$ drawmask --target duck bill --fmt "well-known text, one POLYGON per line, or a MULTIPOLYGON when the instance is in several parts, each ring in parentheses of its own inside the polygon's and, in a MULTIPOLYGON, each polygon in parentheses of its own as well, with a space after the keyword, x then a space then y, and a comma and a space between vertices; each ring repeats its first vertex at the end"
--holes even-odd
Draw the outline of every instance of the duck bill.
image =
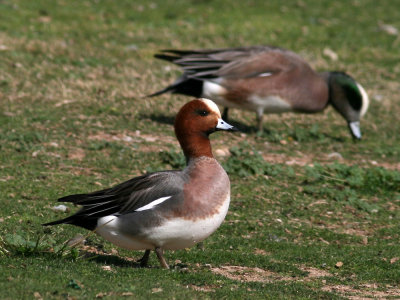
POLYGON ((218 119, 218 123, 215 129, 215 130, 220 131, 218 130, 231 131, 237 131, 239 130, 235 127, 229 124, 220 118, 218 119))
POLYGON ((352 135, 355 139, 361 139, 362 136, 360 128, 360 123, 359 121, 355 121, 353 122, 349 122, 348 125, 352 135))

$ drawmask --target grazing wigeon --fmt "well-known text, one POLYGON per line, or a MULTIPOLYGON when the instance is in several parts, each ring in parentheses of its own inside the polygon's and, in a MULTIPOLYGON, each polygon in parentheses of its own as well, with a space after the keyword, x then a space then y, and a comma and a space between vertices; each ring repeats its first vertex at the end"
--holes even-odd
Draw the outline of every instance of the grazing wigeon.
POLYGON ((196 99, 184 105, 177 114, 174 126, 176 135, 186 157, 187 167, 183 170, 162 171, 148 174, 134 178, 111 188, 87 194, 70 195, 59 199, 60 202, 70 202, 83 206, 77 213, 64 219, 48 223, 43 225, 68 224, 76 225, 95 232, 107 240, 120 247, 133 250, 147 250, 139 263, 146 267, 151 249, 155 251, 162 267, 169 268, 163 256, 163 250, 188 248, 208 237, 221 225, 227 213, 230 201, 230 181, 225 171, 212 155, 209 134, 221 130, 235 132, 235 128, 222 120, 220 112, 216 104, 210 100, 204 99, 196 99))
POLYGON ((286 112, 313 113, 322 111, 330 104, 344 117, 354 138, 361 139, 360 119, 367 111, 369 103, 369 98, 363 87, 347 74, 342 72, 329 72, 317 73, 299 56, 293 52, 281 48, 265 46, 255 46, 237 48, 202 50, 164 50, 154 57, 169 61, 181 67, 184 71, 183 75, 172 84, 164 89, 150 95, 155 96, 168 92, 208 98, 225 107, 223 118, 227 119, 228 108, 238 108, 257 112, 258 130, 262 132, 262 119, 264 113, 277 113, 286 112))

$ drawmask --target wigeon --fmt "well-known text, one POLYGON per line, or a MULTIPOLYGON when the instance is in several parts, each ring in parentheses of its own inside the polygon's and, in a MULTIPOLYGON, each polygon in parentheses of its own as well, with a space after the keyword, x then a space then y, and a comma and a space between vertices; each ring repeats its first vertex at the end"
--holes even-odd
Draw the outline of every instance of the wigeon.
POLYGON ((346 73, 334 71, 330 72, 317 73, 299 56, 293 52, 281 48, 265 46, 255 46, 237 48, 200 50, 164 50, 159 54, 155 54, 156 58, 169 61, 183 68, 184 72, 174 83, 164 89, 150 95, 155 96, 168 92, 208 98, 225 107, 223 118, 227 120, 228 107, 238 108, 257 112, 258 130, 262 132, 262 119, 264 113, 280 113, 289 111, 303 113, 313 113, 323 111, 330 103, 342 115, 347 122, 352 135, 356 139, 361 139, 360 119, 367 111, 369 103, 368 95, 362 86, 346 73))
POLYGON ((112 243, 120 247, 133 250, 147 250, 139 263, 146 267, 151 249, 155 251, 162 267, 169 268, 163 254, 163 250, 188 248, 210 236, 222 223, 227 213, 230 201, 230 181, 225 171, 213 156, 209 138, 210 134, 218 130, 233 131, 237 129, 223 121, 217 105, 209 99, 195 99, 184 105, 177 114, 174 126, 176 135, 186 157, 187 165, 183 170, 162 171, 148 174, 134 178, 111 188, 86 194, 71 195, 59 199, 60 202, 70 202, 83 206, 76 214, 63 219, 48 223, 43 225, 69 224, 76 225, 95 232, 112 243))

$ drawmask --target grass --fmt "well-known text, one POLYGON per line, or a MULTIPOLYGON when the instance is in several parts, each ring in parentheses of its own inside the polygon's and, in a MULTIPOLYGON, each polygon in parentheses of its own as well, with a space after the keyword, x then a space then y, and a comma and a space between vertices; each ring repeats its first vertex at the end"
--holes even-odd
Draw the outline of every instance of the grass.
POLYGON ((400 185, 399 164, 400 149, 398 116, 400 112, 398 51, 400 36, 386 32, 382 24, 390 24, 400 30, 399 5, 388 0, 374 1, 276 1, 52 1, 2 0, 0 4, 0 264, 0 295, 2 299, 129 298, 208 298, 259 299, 375 297, 397 298, 400 294, 399 226, 400 185), (83 230, 69 226, 42 228, 41 223, 63 217, 77 209, 73 207, 65 213, 52 210, 56 199, 67 194, 87 192, 110 186, 149 171, 181 167, 184 162, 173 133, 172 122, 175 114, 188 97, 167 95, 152 99, 141 98, 173 81, 180 72, 174 67, 151 57, 156 51, 166 48, 200 48, 223 47, 272 43, 301 53, 317 70, 344 70, 351 74, 365 87, 371 98, 370 108, 362 122, 363 140, 356 143, 351 140, 344 121, 331 108, 319 115, 266 115, 265 134, 255 135, 255 117, 252 113, 232 111, 230 120, 243 130, 241 134, 227 135, 216 133, 212 138, 213 148, 229 154, 218 158, 230 175, 232 186, 232 202, 227 218, 219 230, 203 243, 203 247, 167 252, 166 257, 173 268, 169 271, 161 270, 155 257, 151 256, 151 268, 139 269, 134 262, 143 253, 119 249, 94 235, 86 237, 87 243, 79 249, 66 246, 65 242, 78 234, 88 234, 83 230), (323 54, 325 47, 333 50, 339 58, 336 62, 323 54))

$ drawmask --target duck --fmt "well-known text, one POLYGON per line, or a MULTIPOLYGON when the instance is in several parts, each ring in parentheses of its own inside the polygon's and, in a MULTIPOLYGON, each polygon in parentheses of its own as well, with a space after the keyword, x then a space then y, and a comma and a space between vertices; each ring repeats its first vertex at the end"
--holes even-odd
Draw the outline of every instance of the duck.
POLYGON ((340 71, 329 71, 318 73, 312 69, 306 61, 295 53, 289 50, 272 46, 252 46, 247 47, 189 50, 162 50, 153 56, 159 59, 168 61, 181 67, 184 72, 175 82, 163 89, 147 96, 154 97, 168 92, 196 97, 205 97, 224 107, 222 118, 228 121, 228 109, 233 108, 256 112, 258 133, 263 131, 263 113, 282 113, 286 112, 307 113, 315 113, 323 111, 328 105, 332 105, 337 112, 346 120, 351 134, 355 139, 361 139, 360 119, 367 112, 369 104, 369 98, 365 89, 348 74, 340 71))
POLYGON ((61 224, 71 224, 94 232, 110 242, 122 248, 133 250, 145 250, 143 257, 139 260, 141 268, 147 266, 151 249, 155 252, 162 268, 169 268, 164 256, 164 250, 174 250, 188 248, 202 241, 212 234, 222 223, 227 213, 230 201, 230 181, 226 172, 213 156, 209 135, 217 131, 237 131, 237 129, 223 120, 218 107, 213 101, 206 99, 195 99, 182 106, 176 116, 174 124, 175 134, 186 158, 186 167, 182 170, 171 170, 154 172, 130 179, 113 187, 85 194, 78 194, 66 196, 57 200, 61 202, 69 202, 83 207, 76 213, 63 219, 43 224, 45 226, 61 224))

